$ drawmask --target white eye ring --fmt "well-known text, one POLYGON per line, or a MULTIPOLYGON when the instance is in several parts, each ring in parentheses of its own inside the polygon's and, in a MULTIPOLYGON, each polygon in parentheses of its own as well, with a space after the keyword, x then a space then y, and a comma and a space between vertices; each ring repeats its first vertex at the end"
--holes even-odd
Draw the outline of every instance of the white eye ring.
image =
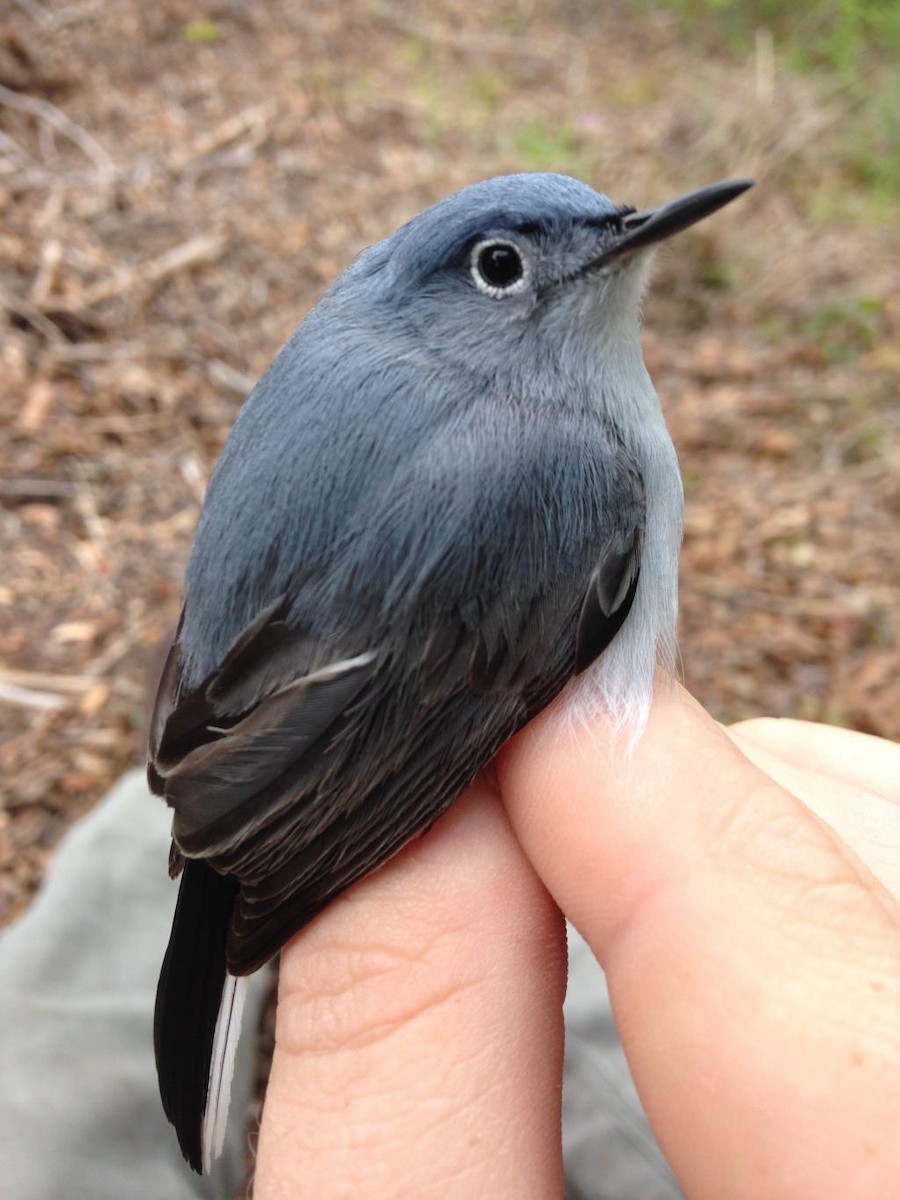
POLYGON ((518 245, 510 240, 498 237, 486 239, 476 244, 471 253, 470 264, 471 275, 479 291, 494 298, 504 298, 521 292, 527 287, 529 276, 529 268, 527 259, 518 245), (483 272, 482 258, 486 250, 494 248, 507 248, 513 252, 518 264, 520 273, 507 283, 492 282, 483 272))

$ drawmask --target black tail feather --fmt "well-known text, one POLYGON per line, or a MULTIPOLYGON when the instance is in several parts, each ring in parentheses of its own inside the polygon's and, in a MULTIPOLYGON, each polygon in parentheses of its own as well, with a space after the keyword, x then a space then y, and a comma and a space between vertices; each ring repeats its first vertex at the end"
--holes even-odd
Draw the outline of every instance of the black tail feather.
POLYGON ((201 1127, 206 1104, 214 1035, 226 974, 226 938, 237 892, 237 881, 218 874, 204 862, 194 860, 185 863, 170 939, 159 979, 154 1022, 154 1043, 161 1098, 166 1116, 174 1126, 185 1158, 196 1172, 202 1172, 201 1127))

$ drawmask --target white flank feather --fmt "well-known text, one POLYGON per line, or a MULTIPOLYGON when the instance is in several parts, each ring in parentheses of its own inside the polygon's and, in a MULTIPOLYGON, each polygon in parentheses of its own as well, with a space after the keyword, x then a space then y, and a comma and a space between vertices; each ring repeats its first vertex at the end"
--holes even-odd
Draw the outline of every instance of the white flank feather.
POLYGON ((228 1115, 236 1049, 239 1037, 244 1004, 247 992, 248 978, 227 975, 225 982, 214 1035, 206 1106, 204 1111, 201 1138, 203 1173, 208 1174, 212 1164, 222 1153, 228 1115))

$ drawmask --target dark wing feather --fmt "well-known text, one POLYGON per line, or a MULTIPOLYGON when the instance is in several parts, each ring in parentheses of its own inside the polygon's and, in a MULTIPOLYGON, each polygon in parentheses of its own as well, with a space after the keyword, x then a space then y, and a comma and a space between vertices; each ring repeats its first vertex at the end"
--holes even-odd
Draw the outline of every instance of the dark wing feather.
POLYGON ((165 795, 176 813, 172 832, 182 851, 189 855, 210 857, 233 841, 235 833, 244 834, 276 817, 290 798, 279 783, 297 761, 303 759, 345 711, 376 669, 377 656, 372 652, 315 671, 265 697, 241 719, 229 727, 206 726, 215 737, 185 754, 164 776, 165 795))
POLYGON ((636 593, 640 569, 640 554, 641 532, 637 528, 632 531, 631 543, 620 551, 612 548, 598 564, 590 580, 579 617, 576 634, 575 670, 578 674, 596 660, 621 627, 630 610, 636 593))

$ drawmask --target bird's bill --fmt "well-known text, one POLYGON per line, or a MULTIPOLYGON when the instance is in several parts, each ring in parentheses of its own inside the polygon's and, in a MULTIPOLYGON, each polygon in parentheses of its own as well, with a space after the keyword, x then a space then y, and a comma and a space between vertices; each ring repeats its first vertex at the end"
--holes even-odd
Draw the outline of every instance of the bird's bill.
POLYGON ((675 200, 652 209, 627 214, 622 217, 622 232, 592 265, 600 266, 632 251, 647 248, 682 231, 717 211, 753 186, 753 180, 735 179, 718 182, 689 193, 675 200))

